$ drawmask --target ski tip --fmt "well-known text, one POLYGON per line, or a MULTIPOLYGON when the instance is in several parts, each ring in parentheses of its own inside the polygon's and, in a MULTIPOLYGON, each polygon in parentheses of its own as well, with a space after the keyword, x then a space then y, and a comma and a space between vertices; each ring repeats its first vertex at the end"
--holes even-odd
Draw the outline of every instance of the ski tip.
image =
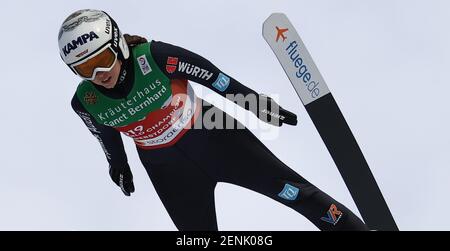
POLYGON ((287 18, 287 16, 283 13, 279 12, 275 12, 275 13, 270 14, 270 16, 266 18, 266 19, 263 24, 263 26, 267 23, 274 19, 283 18, 287 18))
POLYGON ((287 19, 287 16, 283 13, 279 12, 281 13, 276 12, 276 13, 269 14, 271 15, 263 22, 262 33, 263 37, 267 38, 267 34, 273 30, 274 23, 277 23, 277 21, 285 19, 287 19))
POLYGON ((267 21, 274 18, 282 17, 286 18, 286 15, 284 13, 278 12, 277 12, 270 14, 270 16, 265 20, 267 21))

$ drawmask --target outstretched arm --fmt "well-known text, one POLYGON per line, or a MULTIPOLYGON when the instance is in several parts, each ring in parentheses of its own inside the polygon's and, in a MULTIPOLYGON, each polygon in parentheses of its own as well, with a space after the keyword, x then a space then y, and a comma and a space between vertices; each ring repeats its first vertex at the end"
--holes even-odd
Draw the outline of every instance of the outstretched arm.
POLYGON ((267 96, 259 94, 223 72, 208 60, 197 54, 183 48, 162 42, 152 40, 150 49, 153 57, 160 68, 170 79, 174 79, 178 78, 191 80, 209 88, 219 94, 227 98, 233 97, 232 101, 246 109, 251 111, 257 115, 257 117, 266 122, 279 126, 283 123, 295 125, 297 121, 296 115, 282 108, 267 96), (242 97, 245 102, 241 102, 237 97, 242 97))
POLYGON ((197 54, 183 48, 166 43, 157 41, 152 41, 151 46, 151 51, 153 56, 161 70, 171 79, 178 78, 187 79, 193 81, 209 88, 215 91, 224 97, 228 94, 239 94, 247 95, 249 94, 258 95, 258 93, 242 84, 233 78, 220 71, 217 67, 208 60, 197 54))

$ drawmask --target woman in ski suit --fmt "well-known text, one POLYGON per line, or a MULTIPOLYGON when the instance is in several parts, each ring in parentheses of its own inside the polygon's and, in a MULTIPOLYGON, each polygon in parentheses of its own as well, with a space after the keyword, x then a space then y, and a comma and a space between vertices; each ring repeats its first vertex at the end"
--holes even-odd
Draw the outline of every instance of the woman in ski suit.
POLYGON ((276 126, 284 124, 297 125, 296 115, 282 108, 267 96, 258 94, 223 72, 206 59, 180 47, 157 41, 147 42, 143 37, 123 35, 114 20, 102 10, 80 10, 70 15, 62 24, 58 38, 61 57, 71 70, 82 78, 71 103, 74 110, 81 118, 91 132, 99 141, 109 163, 109 175, 128 197, 134 190, 133 177, 129 167, 120 132, 134 139, 141 160, 160 198, 178 230, 217 230, 217 225, 214 201, 214 190, 217 182, 226 182, 244 187, 265 195, 301 213, 321 230, 367 230, 366 225, 347 208, 314 186, 283 163, 246 128, 227 114, 197 97, 188 81, 194 81, 228 98, 232 95, 250 97, 250 102, 236 102, 255 114, 259 119, 276 126), (221 129, 230 127, 230 120, 234 129, 221 129), (208 126, 208 119, 215 127, 208 126))

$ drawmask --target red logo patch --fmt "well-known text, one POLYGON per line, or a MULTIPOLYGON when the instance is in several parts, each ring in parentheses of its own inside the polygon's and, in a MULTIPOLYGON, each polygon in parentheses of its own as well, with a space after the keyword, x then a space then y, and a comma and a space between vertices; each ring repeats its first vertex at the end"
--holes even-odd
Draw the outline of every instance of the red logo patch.
POLYGON ((167 61, 166 70, 168 73, 172 73, 176 71, 178 62, 178 58, 176 57, 168 57, 167 61))

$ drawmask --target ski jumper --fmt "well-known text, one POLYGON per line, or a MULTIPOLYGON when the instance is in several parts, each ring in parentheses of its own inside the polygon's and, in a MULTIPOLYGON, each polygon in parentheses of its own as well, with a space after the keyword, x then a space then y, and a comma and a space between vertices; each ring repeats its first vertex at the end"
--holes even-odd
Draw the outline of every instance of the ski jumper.
POLYGON ((128 165, 127 159, 120 133, 133 138, 140 158, 161 200, 178 230, 217 230, 217 225, 214 201, 214 188, 219 181, 238 185, 265 195, 295 210, 303 215, 321 230, 367 230, 365 224, 347 208, 317 188, 283 163, 261 142, 246 128, 236 120, 220 110, 197 97, 188 81, 196 82, 213 90, 224 97, 228 94, 258 95, 257 93, 221 71, 209 61, 198 55, 182 48, 158 41, 153 41, 131 48, 131 57, 122 63, 118 84, 110 90, 87 81, 81 82, 72 100, 72 107, 81 118, 92 134, 99 140, 110 166, 128 165), (199 116, 212 111, 223 116, 223 121, 233 121, 235 128, 245 129, 209 129, 195 124, 203 122, 199 116))

